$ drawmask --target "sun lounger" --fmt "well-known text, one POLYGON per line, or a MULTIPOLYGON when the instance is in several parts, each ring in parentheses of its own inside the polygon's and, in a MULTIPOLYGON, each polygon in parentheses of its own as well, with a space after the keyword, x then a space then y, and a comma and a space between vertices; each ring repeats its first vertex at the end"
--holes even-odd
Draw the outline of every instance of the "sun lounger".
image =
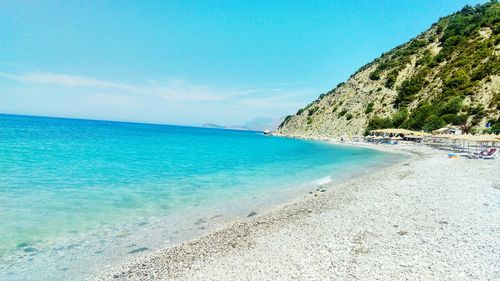
POLYGON ((498 150, 496 148, 492 148, 487 154, 482 156, 482 157, 479 158, 483 159, 496 159, 496 154, 497 156, 498 150))
POLYGON ((488 149, 485 149, 479 152, 473 152, 468 154, 468 158, 473 159, 477 159, 482 158, 482 157, 487 155, 489 151, 488 149))

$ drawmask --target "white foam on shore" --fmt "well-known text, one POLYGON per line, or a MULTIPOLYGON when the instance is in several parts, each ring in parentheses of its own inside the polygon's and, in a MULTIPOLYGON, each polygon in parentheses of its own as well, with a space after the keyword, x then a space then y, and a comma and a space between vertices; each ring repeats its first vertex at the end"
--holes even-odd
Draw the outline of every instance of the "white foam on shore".
POLYGON ((331 176, 325 176, 327 177, 323 177, 313 181, 313 184, 316 185, 325 185, 330 183, 334 181, 333 180, 331 176))

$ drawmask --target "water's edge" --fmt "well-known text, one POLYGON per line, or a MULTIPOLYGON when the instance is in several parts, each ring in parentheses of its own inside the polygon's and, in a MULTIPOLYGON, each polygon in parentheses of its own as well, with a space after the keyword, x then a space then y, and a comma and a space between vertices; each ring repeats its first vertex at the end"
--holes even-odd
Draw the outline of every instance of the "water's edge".
POLYGON ((15 116, 0 115, 0 242, 0 280, 78 280, 99 270, 104 265, 115 264, 168 247, 172 247, 224 228, 233 223, 261 215, 278 206, 323 193, 352 178, 356 178, 400 161, 402 157, 391 153, 379 153, 367 147, 351 148, 313 140, 293 140, 256 133, 157 125, 15 116))
MULTIPOLYGON (((314 199, 323 192, 328 193, 338 187, 342 187, 352 181, 362 180, 365 178, 374 174, 383 174, 389 171, 394 167, 399 165, 404 162, 408 164, 421 158, 421 155, 415 154, 410 150, 399 150, 395 151, 387 147, 381 147, 367 146, 363 144, 349 143, 338 143, 321 140, 307 139, 302 139, 308 141, 325 143, 334 147, 339 146, 358 147, 378 151, 389 155, 398 156, 402 156, 398 160, 382 165, 375 166, 368 170, 362 170, 341 179, 334 180, 305 188, 299 189, 295 196, 289 198, 283 202, 275 203, 274 205, 257 207, 247 211, 248 215, 242 214, 231 217, 226 217, 217 224, 196 236, 161 247, 151 252, 145 253, 131 257, 127 257, 116 262, 108 264, 99 269, 96 274, 88 275, 84 280, 99 280, 109 278, 127 272, 134 272, 136 266, 140 264, 144 265, 149 263, 159 255, 163 255, 168 252, 170 256, 178 256, 180 260, 184 254, 184 247, 191 247, 195 245, 203 244, 211 240, 215 236, 220 236, 224 237, 228 233, 234 232, 235 228, 245 227, 252 222, 254 218, 266 220, 267 217, 273 217, 291 206, 297 206, 304 205, 314 199)), ((274 136, 281 138, 287 138, 282 136, 274 136)))

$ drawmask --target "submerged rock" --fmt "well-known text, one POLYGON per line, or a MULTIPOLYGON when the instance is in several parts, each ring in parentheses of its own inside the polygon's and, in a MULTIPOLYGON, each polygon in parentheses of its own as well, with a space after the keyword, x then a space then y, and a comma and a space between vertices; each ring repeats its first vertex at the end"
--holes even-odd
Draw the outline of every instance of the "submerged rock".
POLYGON ((31 245, 27 242, 22 242, 24 243, 20 243, 16 245, 16 248, 24 248, 29 246, 31 245))
POLYGON ((209 220, 212 220, 217 218, 224 217, 221 215, 216 215, 212 216, 209 220))
POLYGON ((196 225, 199 225, 207 223, 207 221, 201 218, 199 219, 193 223, 196 225))
POLYGON ((251 211, 253 212, 251 212, 246 216, 248 217, 252 217, 257 215, 257 212, 251 211))
POLYGON ((23 249, 23 251, 29 253, 38 251, 36 248, 32 247, 27 247, 23 249))
POLYGON ((150 249, 146 247, 139 247, 141 248, 134 249, 128 252, 129 254, 133 254, 141 252, 142 252, 150 249))

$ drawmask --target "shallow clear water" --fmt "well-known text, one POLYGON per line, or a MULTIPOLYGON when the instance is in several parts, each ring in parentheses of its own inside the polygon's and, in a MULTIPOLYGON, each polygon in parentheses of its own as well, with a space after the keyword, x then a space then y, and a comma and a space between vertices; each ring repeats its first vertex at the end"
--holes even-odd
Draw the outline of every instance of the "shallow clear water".
POLYGON ((260 133, 172 126, 4 115, 0 115, 0 280, 77 280, 107 264, 198 235, 230 219, 286 200, 331 179, 336 180, 377 166, 391 163, 400 157, 367 149, 329 145, 318 142, 264 136, 260 133))

